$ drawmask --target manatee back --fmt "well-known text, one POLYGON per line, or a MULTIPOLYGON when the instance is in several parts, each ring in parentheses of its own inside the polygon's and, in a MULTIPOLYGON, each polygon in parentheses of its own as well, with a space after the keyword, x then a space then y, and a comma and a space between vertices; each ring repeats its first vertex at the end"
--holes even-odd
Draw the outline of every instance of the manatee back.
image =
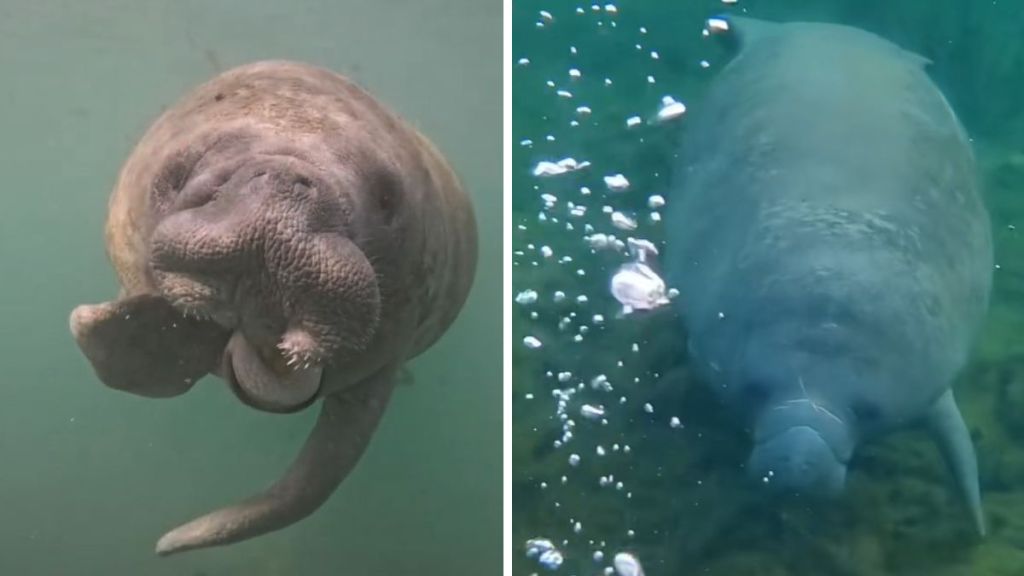
POLYGON ((677 301, 688 328, 697 367, 729 401, 762 403, 812 395, 840 406, 869 405, 891 420, 918 414, 945 389, 966 358, 970 343, 987 305, 992 262, 989 222, 977 188, 970 144, 949 105, 923 70, 924 60, 872 34, 844 26, 803 23, 781 25, 735 20, 740 36, 750 27, 744 48, 719 75, 700 106, 695 108, 672 180, 667 258, 670 282, 682 292, 677 301))

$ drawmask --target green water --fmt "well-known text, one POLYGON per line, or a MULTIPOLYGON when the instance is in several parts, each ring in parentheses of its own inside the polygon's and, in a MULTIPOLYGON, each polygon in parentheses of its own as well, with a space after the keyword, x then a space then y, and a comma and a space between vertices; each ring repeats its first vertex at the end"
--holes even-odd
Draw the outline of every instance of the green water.
POLYGON ((1024 221, 1024 73, 1024 2, 951 0, 932 2, 741 0, 732 6, 716 0, 620 2, 615 13, 586 4, 519 0, 513 10, 513 294, 535 289, 537 302, 513 307, 513 574, 548 573, 523 552, 527 539, 548 537, 565 556, 556 574, 598 575, 620 550, 636 554, 648 575, 795 576, 1024 575, 1024 283, 1021 229, 1024 221), (637 235, 663 246, 664 224, 647 219, 649 195, 666 194, 674 147, 687 126, 686 116, 662 125, 646 125, 666 94, 697 110, 708 83, 728 59, 728 51, 700 36, 706 18, 728 10, 770 20, 820 20, 857 26, 884 36, 932 60, 928 72, 945 93, 973 139, 985 200, 991 214, 996 253, 992 305, 972 359, 954 386, 978 452, 981 486, 991 534, 979 540, 933 443, 920 431, 908 430, 859 447, 843 498, 829 504, 765 502, 757 497, 741 468, 750 452, 750 437, 687 371, 685 341, 672 312, 616 320, 617 305, 608 292, 608 279, 625 258, 608 252, 591 253, 583 242, 588 222, 599 232, 613 232, 603 206, 640 214, 637 235), (592 163, 586 169, 548 179, 530 175, 537 162, 568 158, 592 163), (583 385, 567 403, 564 417, 574 420, 573 437, 558 449, 565 429, 551 391, 574 389, 583 385), (608 195, 601 176, 626 174, 631 190, 621 195, 608 195), (579 413, 583 402, 605 406, 607 425, 586 420, 579 413), (602 373, 615 386, 612 394, 596 393, 588 383, 602 373), (569 203, 587 208, 584 216, 571 216, 569 203), (639 115, 642 124, 629 129, 626 118, 639 115), (536 349, 523 344, 527 336, 544 344, 536 349), (570 454, 580 455, 579 465, 569 464, 570 454), (673 429, 672 415, 684 425, 673 429))
POLYGON ((440 575, 497 573, 501 560, 501 238, 501 2, 462 0, 362 2, 301 1, 12 0, 0 4, 0 367, 0 573, 30 576, 81 575, 440 575), (103 387, 69 337, 68 314, 77 303, 105 301, 116 294, 115 276, 105 257, 102 231, 107 199, 119 167, 149 122, 188 88, 231 66, 263 58, 292 58, 327 66, 355 79, 431 137, 448 156, 474 196, 481 233, 480 265, 474 291, 457 324, 436 347, 414 363, 415 384, 399 389, 359 467, 321 510, 297 526, 239 545, 159 559, 152 552, 157 537, 174 525, 263 488, 290 463, 311 424, 315 410, 283 418, 246 409, 218 381, 207 380, 183 397, 165 401, 141 399, 103 387))

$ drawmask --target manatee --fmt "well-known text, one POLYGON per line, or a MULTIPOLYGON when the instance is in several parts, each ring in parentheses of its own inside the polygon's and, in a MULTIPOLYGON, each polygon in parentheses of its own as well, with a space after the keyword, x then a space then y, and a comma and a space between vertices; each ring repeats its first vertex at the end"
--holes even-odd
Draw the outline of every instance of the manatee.
POLYGON ((321 401, 320 414, 301 451, 284 475, 264 492, 175 528, 160 539, 155 550, 162 555, 241 541, 286 527, 314 512, 357 464, 380 420, 405 363, 434 344, 458 316, 473 282, 477 258, 477 230, 470 199, 450 165, 428 139, 350 80, 325 69, 288 61, 263 61, 229 70, 192 90, 153 123, 124 164, 109 203, 105 244, 122 289, 114 301, 76 307, 70 316, 70 330, 99 379, 108 387, 145 397, 166 398, 183 394, 208 373, 221 378, 243 404, 269 413, 294 413, 321 401))
POLYGON ((688 126, 672 173, 666 267, 670 285, 681 291, 676 305, 687 334, 690 366, 753 433, 753 447, 747 466, 750 475, 783 492, 815 497, 838 496, 843 490, 851 457, 859 444, 909 426, 929 428, 955 477, 979 534, 985 532, 974 448, 950 386, 968 358, 988 306, 993 260, 990 221, 979 191, 971 144, 947 100, 925 72, 929 61, 871 33, 841 25, 802 22, 772 23, 733 17, 728 38, 738 52, 713 80, 688 126))

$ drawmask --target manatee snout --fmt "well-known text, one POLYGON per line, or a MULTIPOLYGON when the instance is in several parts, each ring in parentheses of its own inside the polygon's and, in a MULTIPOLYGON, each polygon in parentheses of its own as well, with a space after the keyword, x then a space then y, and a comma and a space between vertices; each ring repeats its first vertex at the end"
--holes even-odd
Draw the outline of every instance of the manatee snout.
POLYGON ((766 484, 769 488, 811 496, 834 497, 842 493, 845 483, 847 466, 836 455, 825 439, 813 428, 806 426, 795 426, 756 445, 752 453, 748 467, 750 472, 755 479, 766 484))
POLYGON ((184 188, 177 202, 162 215, 150 241, 150 268, 156 288, 172 305, 188 315, 210 319, 232 332, 219 369, 241 399, 255 407, 270 411, 290 411, 303 407, 317 394, 322 368, 331 361, 344 361, 366 349, 374 337, 380 315, 380 296, 375 270, 351 236, 358 236, 351 223, 352 209, 326 178, 320 178, 295 160, 286 158, 276 162, 259 162, 241 169, 219 187, 200 177, 184 188))

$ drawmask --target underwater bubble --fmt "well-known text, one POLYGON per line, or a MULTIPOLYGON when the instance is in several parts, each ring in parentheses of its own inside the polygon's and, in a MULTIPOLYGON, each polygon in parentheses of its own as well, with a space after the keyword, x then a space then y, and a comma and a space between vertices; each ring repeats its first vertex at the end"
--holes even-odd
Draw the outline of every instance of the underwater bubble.
POLYGON ((725 4, 736 4, 737 2, 737 0, 723 0, 721 1, 725 4))
POLYGON ((647 414, 653 413, 654 410, 652 404, 648 403, 644 403, 643 409, 647 414))
POLYGON ((560 303, 564 301, 566 297, 566 293, 560 290, 559 290, 554 293, 553 297, 553 301, 556 303, 560 303))
POLYGON ((597 455, 602 457, 606 455, 606 452, 602 445, 598 445, 595 450, 595 451, 597 455))
POLYGON ((613 192, 619 192, 627 190, 629 188, 630 184, 627 178, 623 174, 619 173, 610 176, 606 176, 602 179, 608 189, 613 192))
POLYGON ((577 79, 581 77, 581 73, 580 70, 574 68, 569 70, 569 76, 574 79, 577 79))
POLYGON ((663 207, 665 204, 665 198, 660 195, 653 195, 648 198, 648 207, 652 209, 657 209, 663 207))
POLYGON ((557 570, 563 563, 564 559, 560 551, 556 550, 549 550, 540 554, 538 561, 541 566, 549 570, 557 570))
POLYGON ((540 251, 541 255, 545 258, 550 258, 553 254, 553 250, 548 246, 541 246, 540 251))
POLYGON ((545 10, 540 10, 538 14, 542 17, 541 18, 547 21, 553 21, 553 15, 549 12, 545 10))
POLYGON ((651 51, 650 54, 651 58, 656 60, 659 59, 659 55, 657 51, 651 51))
POLYGON ((552 541, 546 538, 530 538, 525 545, 527 558, 535 558, 544 552, 556 549, 552 541))
POLYGON ((618 576, 644 576, 644 572, 638 559, 633 555, 627 552, 621 552, 616 554, 613 560, 613 565, 618 576))
POLYGON ((628 237, 626 243, 630 253, 641 262, 645 261, 647 255, 658 255, 659 253, 656 247, 651 241, 640 238, 640 239, 628 237))
POLYGON ((572 93, 567 90, 562 89, 555 92, 558 96, 563 98, 570 99, 573 97, 572 93))
MULTIPOLYGON (((579 162, 570 157, 554 162, 546 161, 542 161, 537 164, 533 171, 533 176, 543 177, 560 175, 585 168, 591 164, 587 161, 579 162)), ((551 141, 553 137, 548 136, 551 141)))
POLYGON ((578 534, 582 532, 582 523, 578 521, 574 523, 573 529, 574 533, 578 534))
POLYGON ((523 343, 527 348, 534 349, 540 348, 542 346, 542 342, 537 338, 533 336, 527 336, 523 339, 523 343))
POLYGON ((529 59, 524 57, 525 58, 520 58, 517 62, 517 64, 521 66, 525 66, 529 64, 530 60, 529 59))
POLYGON ((649 84, 653 84, 656 83, 654 76, 650 75, 647 76, 647 81, 649 84))
POLYGON ((585 240, 592 249, 599 250, 609 247, 609 236, 602 233, 597 233, 586 237, 585 240))
POLYGON ((602 418, 605 414, 605 410, 603 406, 595 406, 588 404, 584 404, 580 410, 581 416, 590 420, 596 420, 602 418))
POLYGON ((611 214, 611 221, 613 226, 622 230, 631 231, 637 229, 637 224, 635 220, 618 211, 616 211, 611 214))
POLYGON ((595 377, 591 381, 591 385, 592 389, 597 390, 608 392, 612 391, 612 387, 604 373, 595 377))
POLYGON ((706 23, 706 29, 708 33, 719 33, 729 31, 729 22, 721 18, 709 18, 706 23))
POLYGON ((699 63, 700 67, 706 69, 710 67, 710 62, 706 60, 701 60, 699 63))
POLYGON ((649 217, 651 221, 656 223, 661 221, 661 217, 660 213, 656 212, 652 212, 649 217))
POLYGON ((652 310, 669 303, 664 282, 659 275, 642 262, 630 262, 622 265, 611 279, 610 288, 612 295, 623 307, 623 313, 629 313, 635 310, 652 310))
POLYGON ((581 115, 588 115, 592 113, 592 109, 590 107, 586 106, 581 106, 577 107, 576 112, 581 115))
POLYGON ((618 12, 617 7, 613 4, 605 4, 604 9, 607 13, 611 13, 614 14, 618 12))
POLYGON ((594 561, 599 563, 603 561, 604 557, 604 555, 602 551, 598 550, 593 553, 593 559, 594 561))
POLYGON ((679 418, 675 416, 672 416, 670 420, 669 424, 671 428, 679 428, 682 426, 681 422, 679 418))
POLYGON ((642 119, 638 116, 633 116, 626 119, 626 124, 629 129, 640 124, 642 124, 642 119))
POLYGON ((578 463, 579 465, 581 459, 579 455, 574 453, 569 456, 568 463, 572 466, 578 466, 578 463))
POLYGON ((661 101, 661 106, 657 114, 657 121, 662 122, 668 121, 678 117, 685 113, 686 109, 684 104, 675 100, 670 96, 664 96, 661 101))

